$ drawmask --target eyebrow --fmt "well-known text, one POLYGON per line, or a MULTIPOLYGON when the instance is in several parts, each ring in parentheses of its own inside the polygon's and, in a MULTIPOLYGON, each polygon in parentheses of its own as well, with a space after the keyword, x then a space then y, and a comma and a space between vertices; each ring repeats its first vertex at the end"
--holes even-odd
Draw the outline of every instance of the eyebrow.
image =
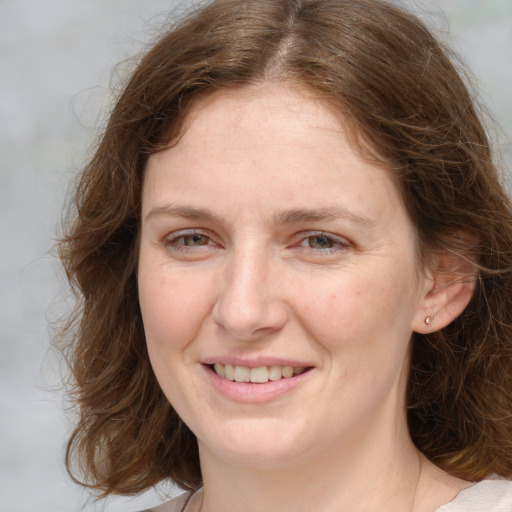
POLYGON ((290 224, 303 222, 326 221, 341 219, 345 219, 351 222, 371 227, 376 224, 376 220, 367 216, 351 211, 346 208, 339 206, 316 209, 293 209, 274 215, 274 224, 290 224))
MULTIPOLYGON (((356 224, 372 227, 376 225, 376 220, 370 217, 357 213, 351 211, 341 206, 334 206, 332 207, 313 209, 304 208, 287 210, 274 215, 272 221, 274 225, 285 224, 294 224, 308 222, 327 221, 331 221, 339 219, 345 219, 356 224)), ((157 216, 176 216, 190 219, 227 224, 222 218, 207 208, 201 208, 188 205, 176 205, 172 204, 153 208, 145 217, 145 221, 157 216)))
POLYGON ((146 221, 156 216, 177 216, 190 219, 203 220, 214 222, 215 221, 221 222, 223 220, 210 210, 205 208, 201 208, 185 205, 164 205, 166 206, 155 207, 146 215, 145 220, 146 221))

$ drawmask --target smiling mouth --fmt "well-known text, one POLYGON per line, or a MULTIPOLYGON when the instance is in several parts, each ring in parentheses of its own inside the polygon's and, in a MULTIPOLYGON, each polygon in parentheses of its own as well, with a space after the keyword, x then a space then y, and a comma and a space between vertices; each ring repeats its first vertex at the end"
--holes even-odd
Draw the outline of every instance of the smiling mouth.
POLYGON ((238 382, 247 382, 262 384, 272 381, 276 381, 282 379, 287 379, 301 374, 308 370, 308 367, 279 366, 275 365, 271 366, 264 366, 253 368, 228 364, 224 364, 216 363, 210 367, 217 375, 228 380, 238 382))

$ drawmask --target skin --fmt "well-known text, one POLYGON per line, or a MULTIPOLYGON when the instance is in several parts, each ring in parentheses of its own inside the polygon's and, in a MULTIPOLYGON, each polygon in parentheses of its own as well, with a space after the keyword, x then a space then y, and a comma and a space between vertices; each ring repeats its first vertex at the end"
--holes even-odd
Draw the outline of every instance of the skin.
POLYGON ((346 141, 343 119, 323 102, 300 88, 273 84, 216 93, 195 103, 188 116, 185 133, 176 146, 149 157, 142 198, 142 223, 138 277, 140 302, 152 367, 167 398, 197 437, 204 480, 203 512, 241 510, 282 511, 433 510, 469 484, 452 478, 421 457, 408 435, 405 406, 411 334, 426 331, 425 316, 436 313, 437 329, 461 312, 472 291, 456 284, 443 272, 443 281, 433 272, 418 268, 414 232, 393 182, 386 172, 362 160, 346 141), (251 367, 273 360, 309 368, 291 389, 265 396, 265 384, 234 396, 223 393, 209 363, 232 361, 251 367))

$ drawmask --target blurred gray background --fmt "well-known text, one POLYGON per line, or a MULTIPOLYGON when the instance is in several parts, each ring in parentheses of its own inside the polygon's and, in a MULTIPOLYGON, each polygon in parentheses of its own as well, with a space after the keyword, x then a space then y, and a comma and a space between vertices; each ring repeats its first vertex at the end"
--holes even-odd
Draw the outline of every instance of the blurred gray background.
MULTIPOLYGON (((150 41, 171 10, 186 8, 192 0, 0 0, 0 512, 119 511, 139 510, 160 501, 154 491, 133 499, 115 498, 95 503, 88 499, 88 494, 70 481, 63 466, 65 439, 70 430, 72 417, 65 413, 65 400, 58 388, 64 367, 57 353, 51 349, 52 325, 66 309, 70 299, 57 262, 51 252, 68 185, 87 157, 88 150, 102 121, 102 112, 111 100, 109 86, 114 65, 141 50, 146 42, 150 41)), ((512 170, 512 0, 423 0, 404 3, 436 25, 473 70, 481 99, 502 129, 492 129, 510 176, 512 170)))

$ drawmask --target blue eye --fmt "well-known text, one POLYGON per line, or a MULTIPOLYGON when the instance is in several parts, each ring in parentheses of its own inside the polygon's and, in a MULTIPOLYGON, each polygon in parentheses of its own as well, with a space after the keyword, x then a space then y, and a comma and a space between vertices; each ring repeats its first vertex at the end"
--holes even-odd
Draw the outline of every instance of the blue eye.
POLYGON ((163 243, 166 249, 174 253, 202 254, 206 251, 215 247, 216 245, 209 236, 208 236, 199 232, 188 231, 175 232, 166 237, 163 243))
POLYGON ((331 249, 334 245, 334 241, 329 237, 325 235, 314 235, 309 237, 304 240, 308 247, 316 249, 331 249))
POLYGON ((300 241, 299 246, 322 252, 322 251, 331 253, 332 252, 342 251, 350 247, 350 243, 346 239, 323 233, 314 233, 307 236, 300 241))
POLYGON ((210 241, 209 237, 201 234, 191 234, 187 235, 183 235, 176 238, 171 242, 174 244, 192 247, 208 245, 210 241))

